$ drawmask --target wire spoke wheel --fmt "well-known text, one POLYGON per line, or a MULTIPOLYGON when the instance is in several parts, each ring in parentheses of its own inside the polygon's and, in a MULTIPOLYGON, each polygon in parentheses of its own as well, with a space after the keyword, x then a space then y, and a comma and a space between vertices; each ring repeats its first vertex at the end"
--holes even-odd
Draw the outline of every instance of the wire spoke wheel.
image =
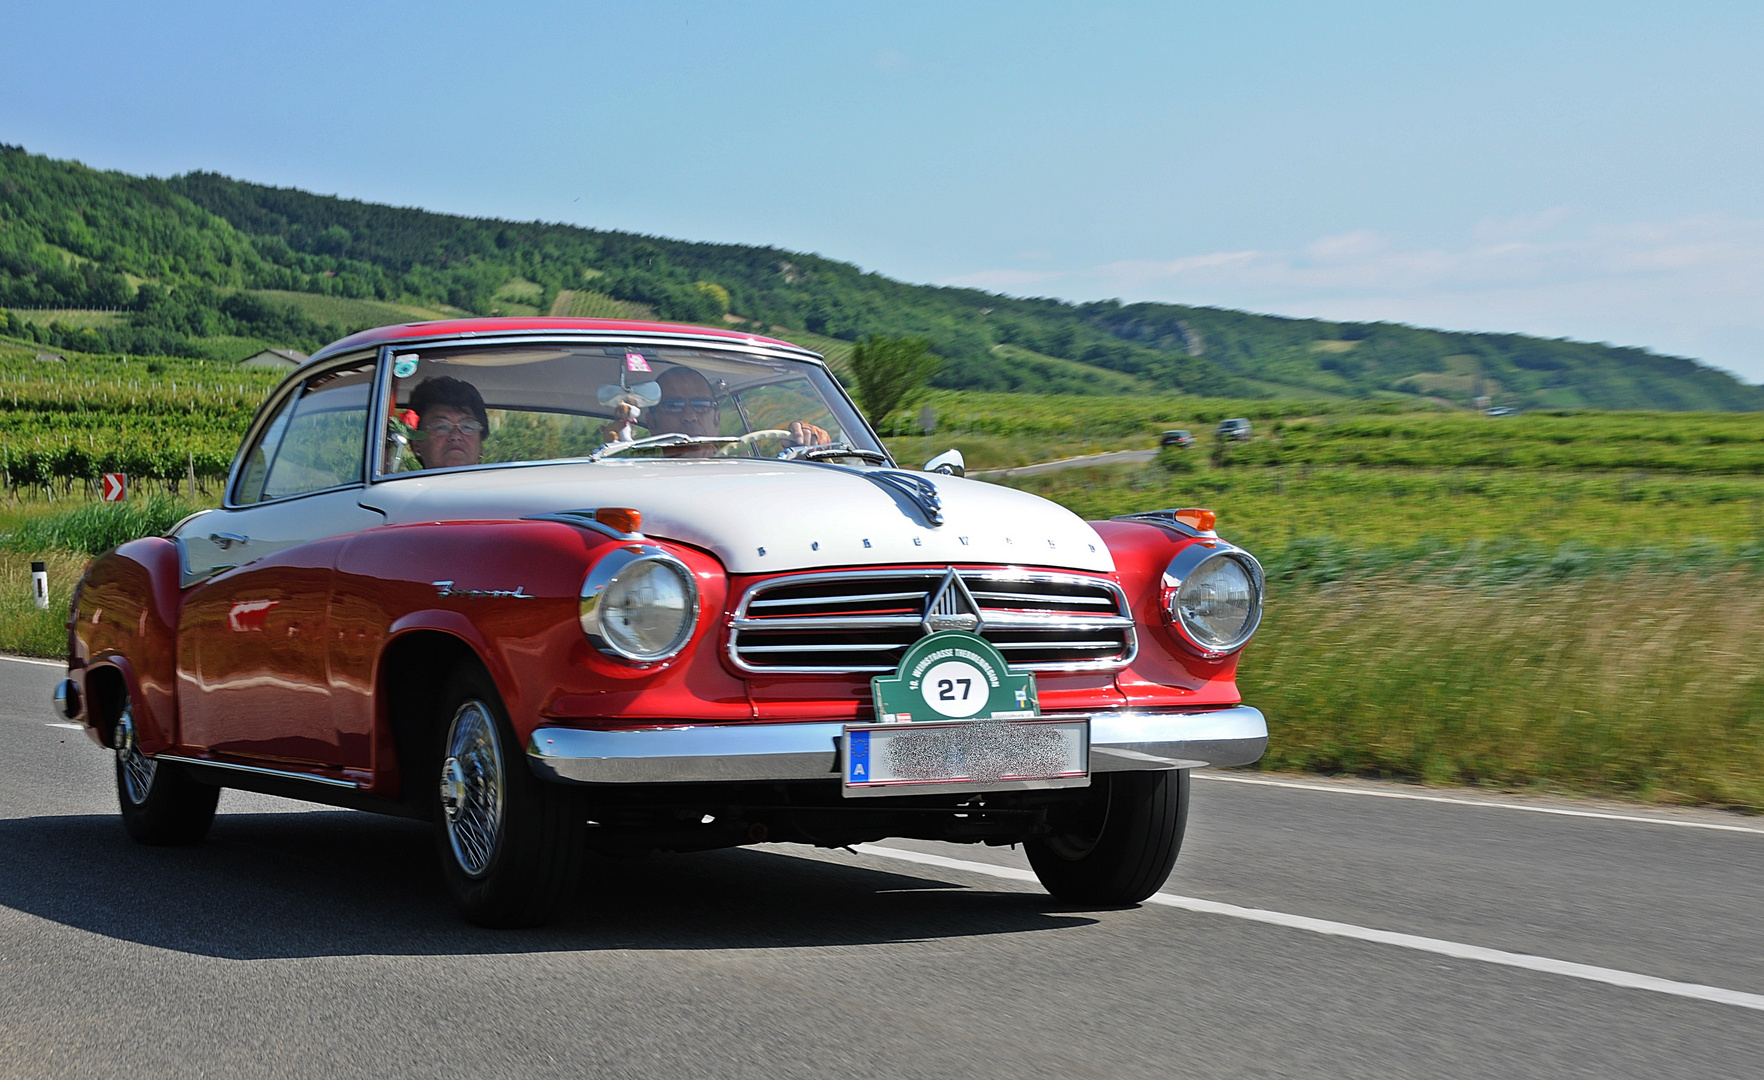
POLYGON ((115 753, 115 773, 119 807, 125 829, 136 842, 157 846, 184 845, 199 842, 209 829, 218 803, 220 787, 195 780, 179 763, 158 761, 142 752, 138 718, 128 693, 117 694, 111 740, 115 753))
POLYGON ((144 804, 150 795, 159 763, 141 753, 136 737, 132 706, 125 704, 116 722, 113 743, 116 751, 123 795, 136 806, 144 804))
POLYGON ((588 812, 583 792, 542 780, 529 768, 521 739, 510 722, 493 679, 478 665, 461 665, 447 680, 434 707, 429 763, 424 769, 435 785, 425 785, 437 854, 448 890, 466 918, 482 926, 529 927, 546 923, 574 889, 582 867, 588 812))
POLYGON ((495 730, 495 719, 483 701, 470 700, 461 705, 450 723, 440 778, 440 797, 450 846, 460 869, 470 878, 481 878, 489 872, 501 838, 506 781, 504 765, 495 730))

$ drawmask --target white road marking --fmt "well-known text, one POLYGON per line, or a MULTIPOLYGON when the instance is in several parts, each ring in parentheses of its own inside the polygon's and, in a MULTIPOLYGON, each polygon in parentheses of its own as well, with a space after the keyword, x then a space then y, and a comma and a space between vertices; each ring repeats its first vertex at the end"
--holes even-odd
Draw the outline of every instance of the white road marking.
POLYGON ((66 668, 65 662, 6 655, 0 655, 0 660, 61 668, 66 668))
POLYGON ((85 729, 84 725, 75 723, 61 722, 50 722, 45 725, 54 728, 60 728, 83 731, 85 729))
MULTIPOLYGON (((1377 929, 1161 892, 1148 897, 1146 903, 1393 946, 1445 956, 1571 977, 1593 982, 1764 1011, 1764 995, 1699 984, 1680 982, 1636 973, 1527 954, 1508 952, 1444 940, 1377 929)), ((861 853, 894 860, 1024 882, 1038 882, 1033 872, 1010 867, 953 859, 932 854, 863 843, 854 849, 861 853)))
POLYGON ((1196 772, 1191 774, 1197 779, 1322 792, 1333 794, 1442 803, 1480 808, 1528 812, 1553 815, 1621 821, 1634 823, 1709 830, 1759 834, 1764 835, 1764 828, 1704 821, 1651 817, 1643 815, 1593 811, 1469 799, 1298 782, 1196 772))

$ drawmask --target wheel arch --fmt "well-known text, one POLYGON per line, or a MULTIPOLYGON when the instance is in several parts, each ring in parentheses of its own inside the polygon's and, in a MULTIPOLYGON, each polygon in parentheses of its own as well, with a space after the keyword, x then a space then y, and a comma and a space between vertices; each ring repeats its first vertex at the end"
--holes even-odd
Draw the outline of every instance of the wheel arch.
POLYGON ((494 666, 474 643, 450 628, 418 624, 405 629, 390 639, 381 654, 377 678, 378 714, 384 719, 382 751, 396 770, 396 779, 387 785, 387 795, 417 811, 426 811, 427 803, 415 781, 424 775, 432 730, 449 674, 467 664, 484 671, 501 691, 503 681, 496 678, 494 666))
POLYGON ((127 661, 117 657, 89 665, 84 671, 84 707, 88 726, 100 744, 107 747, 112 745, 115 727, 125 701, 131 698, 139 699, 139 689, 131 685, 134 677, 127 667, 127 661))

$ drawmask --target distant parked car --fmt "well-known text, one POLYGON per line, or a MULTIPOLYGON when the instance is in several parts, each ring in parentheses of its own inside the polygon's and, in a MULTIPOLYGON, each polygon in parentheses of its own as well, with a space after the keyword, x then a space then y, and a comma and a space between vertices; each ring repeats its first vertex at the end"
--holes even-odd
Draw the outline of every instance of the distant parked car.
POLYGON ((1518 410, 1510 407, 1494 407, 1486 410, 1485 415, 1492 417, 1500 417, 1516 415, 1518 410))
POLYGON ((1249 441, 1253 435, 1250 420, 1243 418, 1221 420, 1216 430, 1217 438, 1221 441, 1249 441))
POLYGON ((1190 431, 1186 429, 1177 429, 1163 432, 1160 437, 1159 446, 1174 446, 1184 448, 1192 446, 1196 440, 1190 431))

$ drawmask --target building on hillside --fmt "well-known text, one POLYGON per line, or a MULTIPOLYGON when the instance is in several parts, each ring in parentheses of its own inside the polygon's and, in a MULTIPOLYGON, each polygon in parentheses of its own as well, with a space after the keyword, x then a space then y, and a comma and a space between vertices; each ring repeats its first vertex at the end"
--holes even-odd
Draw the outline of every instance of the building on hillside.
POLYGON ((308 360, 308 355, 297 350, 282 348, 273 348, 263 350, 240 361, 240 366, 280 368, 296 368, 308 360))
POLYGON ((36 354, 35 359, 40 362, 64 362, 65 359, 63 355, 58 353, 43 352, 36 354))

